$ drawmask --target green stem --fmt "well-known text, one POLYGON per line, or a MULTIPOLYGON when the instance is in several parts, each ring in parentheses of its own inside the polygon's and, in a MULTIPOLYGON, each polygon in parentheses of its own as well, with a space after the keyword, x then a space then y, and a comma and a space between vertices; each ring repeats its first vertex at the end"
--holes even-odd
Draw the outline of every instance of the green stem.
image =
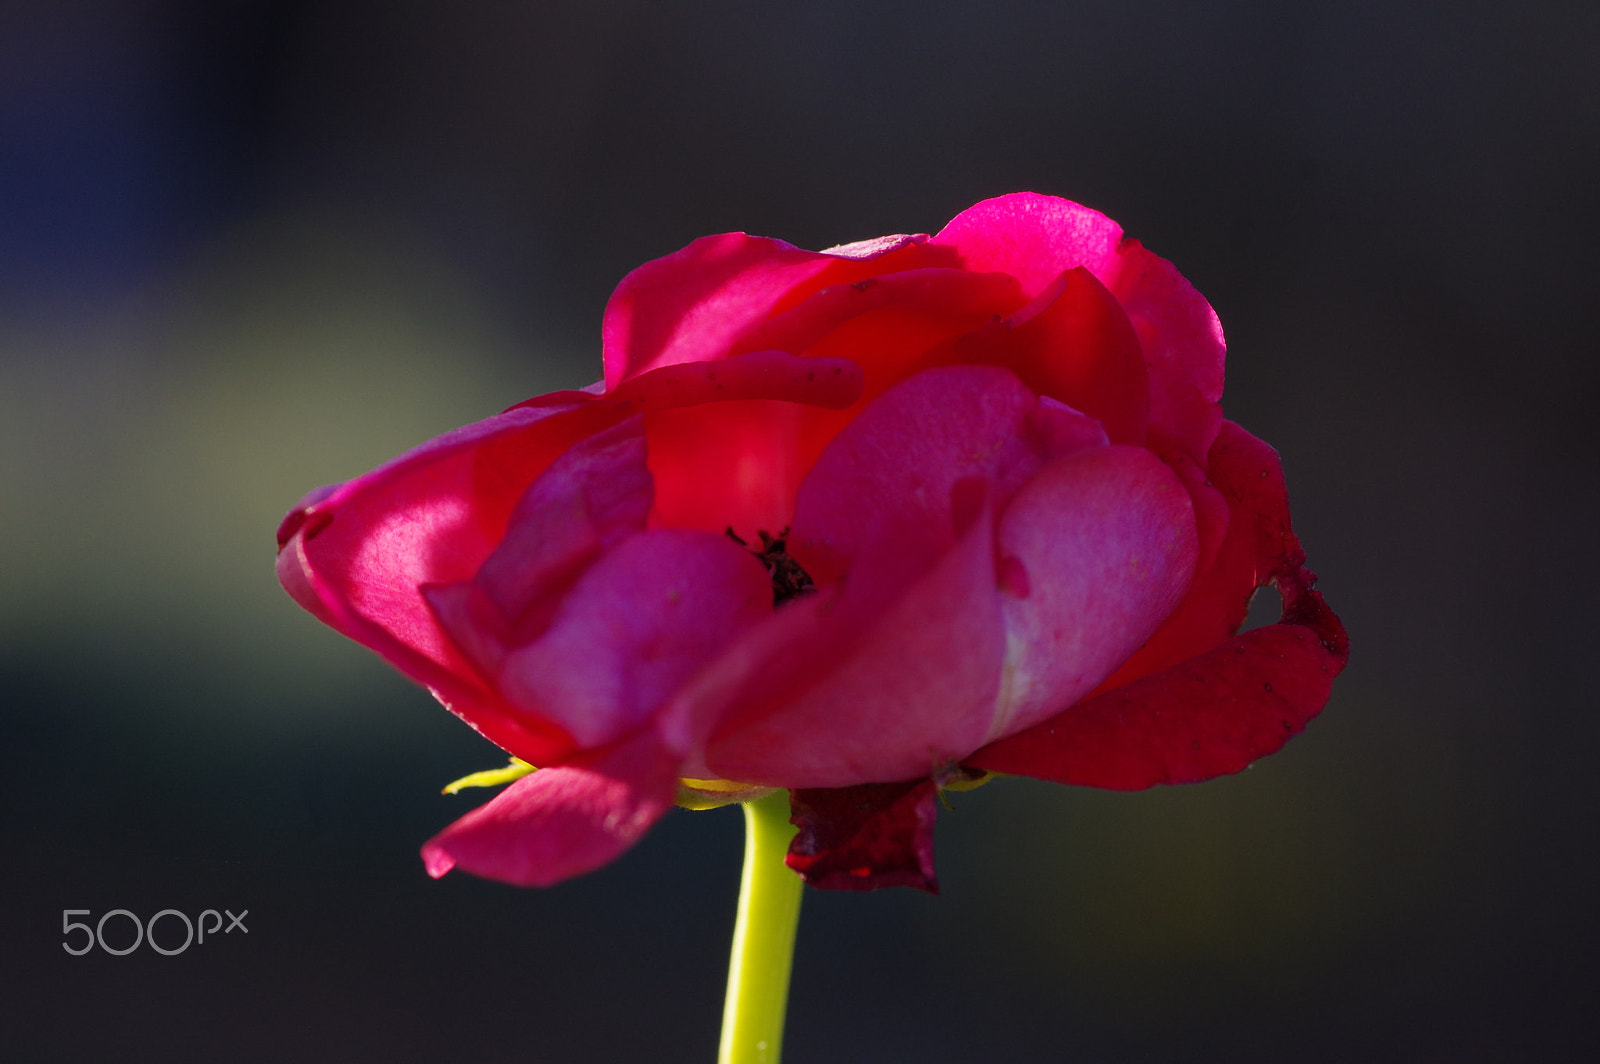
POLYGON ((789 822, 790 808, 788 790, 780 789, 763 798, 743 804, 747 834, 739 902, 733 940, 718 1064, 779 1064, 790 975, 803 883, 799 876, 787 868, 783 859, 796 830, 789 822))

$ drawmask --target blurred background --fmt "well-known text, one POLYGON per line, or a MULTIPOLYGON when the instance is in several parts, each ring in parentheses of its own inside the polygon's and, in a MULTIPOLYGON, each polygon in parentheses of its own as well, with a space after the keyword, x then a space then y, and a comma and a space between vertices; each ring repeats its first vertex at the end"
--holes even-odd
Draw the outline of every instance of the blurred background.
POLYGON ((0 7, 0 841, 11 857, 0 907, 0 1028, 16 1061, 711 1061, 742 842, 737 812, 674 813, 623 861, 543 892, 422 872, 417 846, 483 795, 438 796, 445 781, 500 762, 497 752, 375 659, 302 614, 273 580, 273 528, 302 493, 531 395, 596 379, 601 308, 625 271, 705 233, 741 229, 815 248, 890 232, 931 232, 976 199, 1026 188, 1100 208, 1187 275, 1220 312, 1230 343, 1227 413, 1282 450, 1301 536, 1355 647, 1327 711, 1281 754, 1209 785, 1119 795, 1012 781, 953 797, 937 837, 943 893, 809 894, 801 929, 786 1058, 797 1064, 959 1059, 1032 1062, 1571 1061, 1592 1050, 1597 989, 1595 579, 1600 407, 1600 7, 1582 3, 944 0, 409 2, 11 0, 0 7), (65 955, 60 911, 248 909, 245 926, 179 954, 65 955))

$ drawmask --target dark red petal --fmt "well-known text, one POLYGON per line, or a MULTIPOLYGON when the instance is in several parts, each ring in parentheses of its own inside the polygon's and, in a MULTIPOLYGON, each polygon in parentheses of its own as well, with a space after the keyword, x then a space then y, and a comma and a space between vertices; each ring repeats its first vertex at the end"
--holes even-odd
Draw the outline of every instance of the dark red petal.
MULTIPOLYGON (((1241 634, 1133 682, 1107 690, 1027 730, 984 748, 965 762, 972 766, 1062 782, 1119 789, 1137 789, 1160 783, 1193 782, 1241 770, 1255 760, 1278 749, 1320 711, 1349 654, 1345 629, 1312 586, 1315 576, 1303 567, 1304 553, 1291 529, 1279 462, 1271 448, 1230 423, 1225 425, 1213 450, 1213 481, 1233 510, 1228 536, 1215 564, 1228 574, 1249 573, 1245 587, 1204 590, 1237 626, 1243 615, 1239 594, 1257 585, 1275 584, 1285 603, 1280 623, 1241 634)), ((1184 636, 1199 639, 1198 629, 1184 636)))
POLYGON ((800 789, 791 792, 791 822, 799 828, 785 862, 815 888, 864 891, 893 886, 907 886, 938 894, 933 855, 933 828, 936 817, 936 786, 930 778, 911 782, 861 785, 829 789, 800 789))

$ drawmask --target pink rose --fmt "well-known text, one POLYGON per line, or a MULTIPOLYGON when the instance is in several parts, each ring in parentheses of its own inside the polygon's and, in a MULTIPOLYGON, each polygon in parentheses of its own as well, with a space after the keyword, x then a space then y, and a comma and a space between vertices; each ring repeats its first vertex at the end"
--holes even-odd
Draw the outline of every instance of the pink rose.
POLYGON ((625 277, 604 313, 604 383, 540 397, 431 441, 352 482, 311 493, 279 529, 278 575, 291 596, 329 625, 376 651, 508 753, 539 767, 428 842, 423 857, 434 876, 454 866, 516 884, 548 884, 610 862, 674 805, 682 778, 791 789, 799 826, 789 863, 819 887, 931 886, 934 793, 995 771, 1116 789, 1195 781, 1238 770, 1279 747, 1321 709, 1348 652, 1345 634, 1316 591, 1291 528, 1277 454, 1220 414, 1225 344, 1212 308, 1178 273, 1097 212, 1057 198, 1018 193, 974 205, 934 236, 892 236, 815 253, 738 232, 704 238, 625 277), (1281 623, 1238 634, 1254 589, 1274 583, 1284 598, 1281 623))

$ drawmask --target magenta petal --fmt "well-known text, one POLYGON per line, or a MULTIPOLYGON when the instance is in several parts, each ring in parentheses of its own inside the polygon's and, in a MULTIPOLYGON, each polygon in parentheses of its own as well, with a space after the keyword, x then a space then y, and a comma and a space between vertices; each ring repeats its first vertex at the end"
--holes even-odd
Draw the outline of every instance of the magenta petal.
POLYGON ((603 866, 633 845, 671 807, 676 788, 676 762, 661 749, 653 734, 647 732, 601 755, 591 755, 563 766, 542 769, 513 783, 492 800, 457 820, 423 846, 422 854, 428 875, 438 878, 453 868, 518 886, 546 886, 603 866))
POLYGON ((1001 502, 1041 463, 1030 438, 1040 401, 1011 372, 993 366, 955 366, 926 370, 885 391, 830 443, 799 487, 790 549, 813 574, 851 564, 871 538, 894 538, 901 566, 925 565, 951 541, 951 490, 959 480, 975 477, 1001 485, 1001 502))
POLYGON ((1221 328, 1212 307, 1170 263, 1147 251, 1135 240, 1123 240, 1121 227, 1096 211, 1056 197, 1019 193, 984 201, 961 213, 930 241, 932 247, 954 247, 969 270, 1007 272, 1017 277, 1030 300, 1046 289, 1062 272, 1083 265, 1116 297, 1140 341, 1149 377, 1149 424, 1156 450, 1180 445, 1196 458, 1206 455, 1219 427, 1225 350, 1221 328))
POLYGON ((1073 704, 1093 690, 1158 628, 1187 591, 1193 578, 1197 551, 1195 519, 1188 492, 1170 469, 1142 448, 1114 446, 1085 450, 1047 464, 1019 492, 1001 519, 996 540, 1000 556, 1025 574, 1023 594, 1009 593, 1001 598, 1007 638, 1006 687, 990 739, 1020 730, 1073 704))
POLYGON ((1015 308, 1022 303, 1016 279, 1001 273, 974 273, 963 270, 934 267, 902 271, 853 283, 831 285, 816 292, 798 305, 762 323, 739 341, 736 352, 772 348, 798 353, 804 351, 846 320, 892 305, 896 312, 944 316, 991 314, 1015 308))
POLYGON ((823 889, 864 891, 893 886, 907 886, 937 894, 933 849, 933 828, 936 817, 936 786, 930 778, 903 783, 869 784, 830 789, 802 789, 791 792, 791 820, 800 830, 791 843, 786 863, 812 886, 823 889))
MULTIPOLYGON (((581 441, 557 458, 519 499, 499 544, 477 573, 473 581, 496 604, 508 624, 520 630, 525 612, 538 600, 563 587, 598 554, 613 547, 625 537, 643 529, 653 501, 653 484, 647 464, 642 418, 636 417, 581 441)), ((537 633, 521 632, 523 640, 537 633)))
POLYGON ((836 259, 827 255, 801 250, 781 241, 736 232, 700 238, 677 252, 638 267, 624 278, 607 304, 602 327, 606 386, 612 390, 625 380, 652 369, 684 363, 713 361, 725 357, 736 338, 768 315, 790 290, 828 268, 836 259))
MULTIPOLYGON (((966 765, 1062 782, 1118 789, 1137 789, 1160 783, 1194 782, 1243 769, 1253 761, 1277 750, 1321 710, 1350 650, 1344 629, 1313 586, 1314 575, 1304 568, 1304 553, 1291 530, 1280 465, 1270 447, 1228 422, 1212 451, 1213 477, 1234 510, 1227 541, 1217 560, 1230 573, 1241 566, 1228 558, 1238 547, 1254 556, 1243 559, 1244 575, 1253 572, 1256 585, 1275 584, 1284 599, 1281 623, 1246 632, 1165 669, 1107 691, 977 752, 966 765)), ((1232 617, 1236 595, 1230 579, 1226 587, 1202 589, 1219 610, 1232 617)))
MULTIPOLYGON (((766 657, 742 657, 745 680, 733 698, 720 689, 735 709, 706 745, 706 762, 719 776, 772 785, 826 788, 927 775, 976 748, 989 733, 1005 648, 994 564, 992 506, 983 500, 953 546, 907 585, 896 588, 853 578, 839 598, 814 606, 800 599, 774 617, 788 638, 780 644, 765 643, 766 657)), ((890 567, 890 558, 868 559, 862 565, 875 578, 890 567)), ((747 648, 735 646, 729 653, 744 656, 747 648)))
POLYGON ((779 350, 752 350, 719 361, 676 364, 655 369, 631 378, 619 386, 612 397, 618 401, 630 401, 644 411, 746 399, 779 400, 837 410, 849 407, 860 397, 865 380, 860 366, 845 358, 805 358, 779 350))
POLYGON ((500 688, 514 705, 565 728, 582 747, 598 747, 634 729, 655 712, 699 667, 739 635, 772 614, 772 590, 765 568, 750 554, 722 535, 678 529, 658 529, 629 538, 595 562, 565 597, 543 637, 506 655, 498 680, 500 688))
POLYGON ((932 245, 956 247, 966 268, 978 272, 1005 272, 1017 278, 1027 299, 1037 296, 1065 271, 1083 265, 1105 282, 1122 236, 1122 228, 1101 213, 1061 198, 1030 193, 1015 193, 983 201, 959 214, 929 241, 932 245))
POLYGON ((530 482, 567 448, 617 421, 617 411, 585 404, 571 407, 515 410, 442 436, 349 483, 315 493, 285 520, 277 567, 279 580, 294 599, 330 626, 379 653, 502 747, 535 762, 567 752, 567 740, 558 730, 515 719, 439 625, 421 590, 426 585, 467 581, 492 552, 512 510, 530 482))

